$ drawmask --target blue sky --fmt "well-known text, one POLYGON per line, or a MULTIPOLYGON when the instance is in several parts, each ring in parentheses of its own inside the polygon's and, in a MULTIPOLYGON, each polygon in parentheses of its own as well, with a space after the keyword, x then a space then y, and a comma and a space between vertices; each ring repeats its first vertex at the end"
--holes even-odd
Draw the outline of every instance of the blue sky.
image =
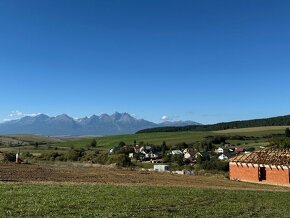
POLYGON ((29 114, 44 113, 51 115, 66 113, 75 117, 95 114, 119 112, 128 112, 142 118, 158 122, 165 116, 169 119, 180 120, 193 120, 204 123, 265 117, 290 114, 289 86, 290 82, 290 1, 258 0, 224 1, 160 0, 132 1, 126 0, 77 0, 0 0, 0 73, 1 77, 0 94, 1 105, 0 110, 0 121, 29 114))

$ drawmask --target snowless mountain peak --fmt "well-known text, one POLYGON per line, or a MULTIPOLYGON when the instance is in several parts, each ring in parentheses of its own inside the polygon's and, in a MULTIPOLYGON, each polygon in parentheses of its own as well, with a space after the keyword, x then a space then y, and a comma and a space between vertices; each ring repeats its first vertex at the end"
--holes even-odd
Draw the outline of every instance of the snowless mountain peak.
POLYGON ((75 136, 88 135, 105 135, 128 134, 134 133, 142 129, 158 127, 165 126, 180 126, 184 124, 191 124, 195 123, 191 121, 187 121, 182 124, 182 121, 174 122, 169 122, 158 124, 142 119, 137 119, 132 116, 128 113, 122 113, 116 112, 111 115, 105 114, 99 115, 101 116, 93 115, 90 117, 86 117, 75 119, 66 114, 62 114, 54 117, 49 117, 48 115, 42 114, 32 117, 27 116, 22 118, 18 120, 9 121, 0 124, 0 134, 35 134, 56 136, 67 135, 75 136))

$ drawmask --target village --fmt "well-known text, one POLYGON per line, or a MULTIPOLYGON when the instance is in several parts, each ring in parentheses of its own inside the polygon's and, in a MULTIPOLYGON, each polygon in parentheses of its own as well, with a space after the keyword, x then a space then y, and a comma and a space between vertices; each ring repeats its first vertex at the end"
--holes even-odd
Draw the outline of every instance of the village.
POLYGON ((142 163, 149 163, 153 164, 153 168, 147 169, 148 171, 163 172, 185 175, 195 175, 195 169, 199 169, 229 171, 229 179, 239 181, 269 184, 286 186, 290 186, 290 149, 285 148, 285 149, 266 148, 261 146, 258 150, 252 148, 248 149, 241 147, 230 147, 227 145, 222 147, 218 147, 212 150, 202 151, 202 152, 185 144, 185 142, 182 147, 185 149, 166 149, 165 141, 161 150, 156 149, 156 147, 148 145, 141 146, 137 144, 133 146, 129 146, 122 144, 114 147, 109 150, 109 154, 121 153, 126 153, 131 160, 142 163), (174 167, 174 162, 176 162, 179 167, 174 167), (206 162, 210 167, 204 167, 206 162), (223 168, 219 167, 221 164, 223 168))
POLYGON ((50 163, 59 162, 59 164, 66 162, 77 162, 84 165, 88 163, 95 164, 107 165, 150 172, 165 173, 193 176, 207 174, 219 174, 230 180, 288 186, 290 183, 289 172, 290 164, 290 152, 289 148, 276 148, 272 146, 261 146, 257 147, 238 145, 240 146, 234 146, 229 143, 228 139, 233 138, 242 138, 235 136, 228 137, 222 136, 209 136, 204 139, 193 144, 181 143, 172 146, 163 141, 161 145, 157 145, 135 141, 131 146, 122 141, 117 145, 107 150, 100 150, 97 146, 97 142, 94 138, 88 145, 83 148, 65 148, 48 146, 48 151, 43 150, 44 153, 38 155, 46 145, 33 148, 34 153, 22 152, 28 145, 17 147, 11 147, 10 149, 17 151, 16 153, 0 151, 0 162, 14 162, 17 164, 27 164, 50 163))
POLYGON ((143 164, 151 164, 154 166, 148 170, 153 170, 159 172, 184 172, 184 174, 194 174, 194 170, 196 166, 202 166, 202 163, 212 163, 212 168, 206 168, 208 169, 217 170, 221 170, 217 165, 221 165, 225 168, 221 169, 227 171, 228 167, 227 166, 230 158, 236 156, 240 154, 246 154, 251 152, 245 150, 247 149, 240 147, 229 147, 228 145, 214 149, 210 150, 206 150, 201 151, 194 146, 183 143, 173 148, 171 147, 167 147, 165 140, 161 146, 149 145, 140 145, 135 142, 134 145, 127 145, 122 142, 118 145, 108 150, 110 155, 117 154, 124 154, 130 158, 133 163, 139 163, 140 167, 143 164))

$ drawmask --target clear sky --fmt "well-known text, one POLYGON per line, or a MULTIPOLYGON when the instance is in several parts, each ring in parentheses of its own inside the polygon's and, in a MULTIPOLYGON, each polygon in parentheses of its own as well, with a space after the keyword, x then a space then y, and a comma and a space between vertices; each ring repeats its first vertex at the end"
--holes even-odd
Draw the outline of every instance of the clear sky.
POLYGON ((262 0, 212 0, 174 0, 40 0, 0 0, 0 121, 34 113, 45 113, 51 115, 66 113, 75 117, 119 111, 134 114, 138 117, 157 122, 165 115, 167 119, 184 120, 189 119, 203 123, 256 118, 290 114, 290 1, 262 0))

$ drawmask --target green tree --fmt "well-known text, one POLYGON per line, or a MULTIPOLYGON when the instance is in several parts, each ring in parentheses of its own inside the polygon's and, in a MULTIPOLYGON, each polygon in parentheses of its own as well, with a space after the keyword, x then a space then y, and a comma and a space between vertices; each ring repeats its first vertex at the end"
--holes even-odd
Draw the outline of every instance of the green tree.
POLYGON ((122 147, 126 145, 126 143, 122 141, 119 143, 120 148, 121 147, 122 147))
POLYGON ((161 146, 161 150, 162 156, 164 156, 167 149, 167 146, 165 141, 164 140, 161 146))
POLYGON ((290 137, 290 129, 288 128, 286 128, 285 132, 285 136, 288 137, 290 137))
POLYGON ((91 147, 96 148, 97 147, 97 143, 96 139, 93 139, 93 140, 90 144, 91 147))

